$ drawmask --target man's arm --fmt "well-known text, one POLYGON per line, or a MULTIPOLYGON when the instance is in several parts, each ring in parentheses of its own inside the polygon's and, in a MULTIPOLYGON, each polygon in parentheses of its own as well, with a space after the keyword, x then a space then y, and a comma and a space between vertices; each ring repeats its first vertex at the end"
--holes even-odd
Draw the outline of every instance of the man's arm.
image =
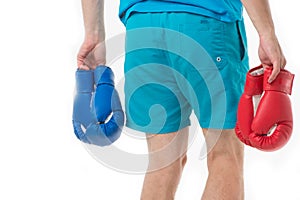
POLYGON ((284 68, 286 64, 286 60, 283 54, 275 32, 274 24, 272 18, 269 4, 268 0, 241 0, 243 4, 246 9, 249 16, 258 33, 260 40, 260 44, 258 54, 259 52, 259 57, 264 67, 268 66, 269 67, 273 67, 272 73, 269 79, 269 82, 272 82, 277 76, 280 70, 280 68, 284 68))
POLYGON ((104 14, 104 0, 82 0, 82 8, 84 21, 85 35, 84 41, 81 47, 77 56, 77 62, 78 68, 87 70, 92 69, 99 65, 104 65, 106 61, 105 58, 105 37, 104 14))

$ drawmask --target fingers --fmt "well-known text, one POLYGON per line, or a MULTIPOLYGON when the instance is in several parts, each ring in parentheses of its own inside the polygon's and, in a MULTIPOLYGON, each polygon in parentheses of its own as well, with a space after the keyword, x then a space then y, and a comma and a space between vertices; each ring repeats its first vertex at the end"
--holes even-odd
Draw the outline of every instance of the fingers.
POLYGON ((277 76, 280 72, 280 70, 284 68, 286 64, 286 60, 279 43, 277 39, 276 35, 268 35, 270 36, 260 38, 260 44, 258 54, 259 52, 259 57, 264 68, 268 67, 273 68, 272 72, 269 78, 268 77, 268 82, 271 83, 275 80, 277 76))
POLYGON ((84 60, 86 59, 77 59, 77 65, 78 69, 83 70, 90 70, 90 68, 88 64, 86 64, 84 60))
POLYGON ((77 55, 77 65, 78 69, 85 70, 90 70, 93 65, 91 55, 96 44, 93 44, 88 42, 84 42, 81 46, 77 55))
POLYGON ((273 65, 272 73, 271 74, 268 80, 269 83, 272 83, 276 78, 280 71, 280 67, 281 68, 279 63, 278 62, 274 62, 273 65))
POLYGON ((105 42, 102 42, 98 44, 94 44, 91 46, 84 43, 81 47, 78 53, 77 58, 77 65, 79 69, 86 70, 94 70, 97 66, 106 64, 106 51, 105 42))
POLYGON ((83 70, 89 70, 89 68, 87 64, 85 62, 87 56, 89 52, 87 49, 82 46, 79 51, 77 57, 77 65, 78 69, 83 70))
POLYGON ((272 72, 268 80, 269 83, 272 83, 276 78, 280 72, 281 69, 285 69, 284 68, 286 65, 286 60, 284 56, 282 55, 281 59, 279 61, 273 62, 272 72))
POLYGON ((77 67, 80 69, 84 64, 84 58, 80 53, 80 51, 77 56, 77 67))
POLYGON ((80 65, 78 68, 78 69, 83 70, 90 70, 90 69, 87 65, 83 64, 84 65, 80 65))

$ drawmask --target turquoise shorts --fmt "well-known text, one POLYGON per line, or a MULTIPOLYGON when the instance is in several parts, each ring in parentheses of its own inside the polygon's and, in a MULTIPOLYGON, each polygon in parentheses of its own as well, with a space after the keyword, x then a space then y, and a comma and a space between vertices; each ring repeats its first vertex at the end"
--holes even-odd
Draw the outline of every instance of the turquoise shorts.
POLYGON ((168 133, 176 131, 190 125, 190 115, 193 110, 202 128, 223 129, 231 129, 235 127, 238 102, 243 90, 246 74, 249 68, 245 30, 243 21, 228 23, 200 15, 177 12, 165 12, 161 13, 133 13, 126 22, 126 40, 125 51, 126 51, 124 68, 125 76, 125 98, 126 124, 129 128, 148 133, 168 133))

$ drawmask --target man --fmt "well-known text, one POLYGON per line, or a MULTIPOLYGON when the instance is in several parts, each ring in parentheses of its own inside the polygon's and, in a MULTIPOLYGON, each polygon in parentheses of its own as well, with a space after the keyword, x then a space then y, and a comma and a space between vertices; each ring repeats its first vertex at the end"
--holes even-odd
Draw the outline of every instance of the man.
MULTIPOLYGON (((242 17, 242 5, 245 7, 259 35, 260 41, 258 53, 263 66, 274 67, 268 82, 273 81, 286 62, 275 33, 268 0, 234 0, 230 1, 224 0, 213 1, 199 0, 167 0, 161 1, 121 0, 120 9, 120 18, 127 28, 125 67, 125 93, 127 126, 147 133, 147 140, 149 152, 149 164, 148 171, 145 176, 141 199, 146 200, 173 200, 187 158, 186 154, 188 139, 189 114, 194 110, 204 134, 208 151, 207 160, 209 174, 202 199, 233 200, 244 199, 243 170, 243 145, 236 137, 234 131, 236 116, 237 103, 242 92, 248 65, 245 33, 242 17), (222 83, 218 85, 215 77, 221 77, 222 83), (164 109, 152 105, 162 105, 164 109)), ((103 20, 103 0, 82 0, 85 29, 85 38, 78 54, 78 68, 88 70, 105 64, 105 30, 103 20)))

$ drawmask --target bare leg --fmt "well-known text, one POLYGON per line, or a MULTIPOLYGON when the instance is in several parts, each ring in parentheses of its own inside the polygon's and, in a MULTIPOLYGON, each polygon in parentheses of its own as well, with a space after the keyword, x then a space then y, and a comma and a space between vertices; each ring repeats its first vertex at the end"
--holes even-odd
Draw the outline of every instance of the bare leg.
POLYGON ((207 162, 209 174, 204 193, 203 192, 202 200, 243 200, 244 198, 243 168, 243 164, 244 148, 243 144, 238 140, 233 130, 223 130, 220 136, 220 130, 203 129, 207 145, 208 153, 207 162))
POLYGON ((149 153, 149 163, 148 170, 145 176, 141 197, 142 200, 173 200, 175 195, 176 190, 182 173, 183 168, 187 160, 186 153, 188 141, 188 128, 185 128, 180 131, 166 134, 149 134, 147 138, 148 147, 149 153))

